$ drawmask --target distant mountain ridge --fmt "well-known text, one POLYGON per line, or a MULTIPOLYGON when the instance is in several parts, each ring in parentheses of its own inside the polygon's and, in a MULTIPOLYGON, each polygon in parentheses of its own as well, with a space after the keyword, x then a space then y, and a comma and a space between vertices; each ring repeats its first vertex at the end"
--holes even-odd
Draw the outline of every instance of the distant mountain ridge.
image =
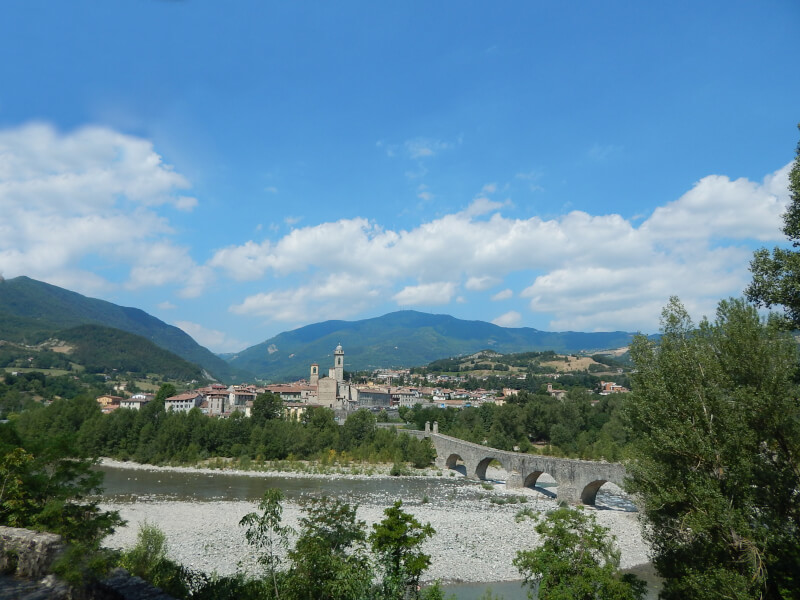
POLYGON ((227 363, 204 347, 179 328, 169 325, 140 309, 120 306, 106 301, 87 297, 71 291, 20 275, 14 279, 0 280, 0 339, 33 344, 43 341, 58 331, 77 326, 91 324, 114 328, 140 336, 192 363, 199 365, 216 378, 226 381, 234 381, 246 378, 227 363))
POLYGON ((350 371, 401 366, 421 366, 437 359, 491 349, 504 353, 549 350, 569 353, 622 347, 629 344, 634 334, 622 331, 598 333, 568 332, 546 332, 531 328, 505 328, 487 322, 462 320, 448 315, 439 315, 407 310, 390 313, 379 317, 356 321, 333 320, 309 325, 283 333, 239 353, 225 356, 230 364, 271 380, 291 379, 308 376, 309 364, 318 362, 322 373, 333 364, 332 351, 341 342, 345 351, 345 368, 350 371))

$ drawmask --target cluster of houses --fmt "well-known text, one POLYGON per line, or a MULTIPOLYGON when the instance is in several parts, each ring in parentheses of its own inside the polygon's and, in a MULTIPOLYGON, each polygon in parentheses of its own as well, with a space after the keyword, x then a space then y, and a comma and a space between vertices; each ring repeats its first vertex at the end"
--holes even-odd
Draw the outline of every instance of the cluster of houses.
MULTIPOLYGON (((501 396, 493 390, 454 390, 423 386, 391 386, 391 380, 408 374, 407 370, 382 370, 377 378, 379 383, 357 385, 344 381, 344 352, 340 344, 334 352, 334 366, 329 369, 328 376, 320 376, 319 365, 315 363, 310 366, 309 379, 290 384, 280 384, 263 386, 214 384, 172 396, 165 400, 166 410, 187 412, 197 407, 203 414, 218 417, 227 417, 238 411, 250 417, 256 396, 269 392, 277 395, 283 400, 285 415, 290 418, 300 418, 309 406, 323 406, 332 409, 341 421, 348 413, 363 408, 375 411, 396 409, 420 404, 442 408, 465 408, 489 402, 501 404, 509 397, 516 394, 518 390, 504 389, 501 396)), ((155 395, 139 393, 127 398, 111 395, 102 396, 96 399, 104 413, 120 408, 138 410, 153 399, 155 395)), ((628 391, 612 382, 602 382, 602 393, 614 393, 628 391)), ((554 389, 549 383, 547 393, 561 400, 567 391, 554 389)))

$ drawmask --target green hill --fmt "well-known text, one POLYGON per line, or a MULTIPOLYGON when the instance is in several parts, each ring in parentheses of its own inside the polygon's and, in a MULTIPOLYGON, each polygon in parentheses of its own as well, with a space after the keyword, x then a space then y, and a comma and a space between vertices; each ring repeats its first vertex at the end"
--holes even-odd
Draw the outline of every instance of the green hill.
POLYGON ((339 342, 344 346, 347 371, 391 367, 423 365, 442 357, 469 354, 488 348, 504 354, 519 352, 553 350, 561 354, 621 347, 630 344, 633 334, 625 332, 591 333, 571 332, 545 332, 530 328, 504 328, 487 322, 462 320, 446 315, 436 315, 407 310, 391 313, 380 317, 357 321, 328 321, 310 325, 281 334, 227 358, 231 364, 269 380, 283 380, 307 376, 311 362, 318 362, 323 373, 333 364, 332 352, 339 342))
POLYGON ((100 325, 117 329, 140 336, 192 363, 198 364, 214 377, 226 381, 238 381, 247 379, 249 374, 240 373, 223 360, 195 342, 191 337, 179 328, 169 325, 139 309, 119 306, 109 302, 92 298, 42 282, 22 276, 0 282, 0 339, 29 344, 36 344, 67 328, 88 324, 100 325))
POLYGON ((72 361, 84 366, 87 371, 95 373, 110 373, 114 371, 138 374, 156 373, 166 378, 180 381, 201 380, 205 378, 201 367, 185 360, 173 353, 159 347, 143 337, 117 329, 95 325, 83 325, 57 333, 56 338, 66 343, 71 349, 68 354, 72 361))

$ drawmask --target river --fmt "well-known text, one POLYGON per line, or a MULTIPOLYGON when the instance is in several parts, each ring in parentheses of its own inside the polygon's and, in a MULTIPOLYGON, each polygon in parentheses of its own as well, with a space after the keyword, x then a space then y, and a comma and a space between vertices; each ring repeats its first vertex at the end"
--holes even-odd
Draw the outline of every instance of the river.
MULTIPOLYGON (((134 469, 117 466, 100 466, 105 475, 104 507, 117 509, 130 524, 109 538, 109 546, 126 547, 134 543, 137 524, 146 520, 165 530, 171 543, 171 554, 182 563, 207 571, 230 572, 247 560, 233 559, 249 552, 237 522, 270 487, 280 488, 286 497, 284 515, 287 523, 294 524, 299 515, 298 502, 303 496, 327 494, 359 505, 359 517, 370 523, 380 520, 383 508, 402 498, 405 508, 423 522, 431 522, 438 531, 427 550, 433 557, 432 576, 448 581, 445 588, 460 600, 476 600, 488 589, 507 600, 527 599, 526 591, 516 579, 520 576, 510 563, 516 550, 529 547, 536 537, 532 524, 517 525, 513 517, 522 508, 544 510, 556 505, 553 497, 554 483, 543 483, 543 490, 506 491, 499 480, 491 488, 457 475, 450 477, 298 477, 290 474, 270 476, 211 471, 134 469), (505 499, 509 497, 525 503, 499 505, 492 498, 505 499)), ((630 503, 615 494, 601 491, 597 502, 609 510, 597 510, 598 520, 617 534, 623 551, 623 565, 642 563, 647 558, 630 503)))

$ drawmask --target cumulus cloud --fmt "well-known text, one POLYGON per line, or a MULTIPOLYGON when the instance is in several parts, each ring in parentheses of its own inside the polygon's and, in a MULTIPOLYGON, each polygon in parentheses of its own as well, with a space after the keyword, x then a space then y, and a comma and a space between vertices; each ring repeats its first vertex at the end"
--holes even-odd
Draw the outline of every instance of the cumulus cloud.
POLYGON ((393 300, 399 305, 404 306, 427 306, 448 304, 454 296, 456 289, 454 282, 437 282, 405 287, 399 292, 393 296, 393 300))
POLYGON ((88 258, 103 263, 104 267, 121 266, 130 268, 129 287, 161 284, 165 281, 188 282, 198 267, 189 259, 187 250, 167 241, 173 232, 167 219, 155 210, 167 204, 181 211, 193 210, 198 200, 184 193, 190 184, 156 153, 151 142, 103 127, 86 127, 64 134, 45 123, 31 123, 16 128, 0 130, 0 210, 4 218, 0 221, 0 267, 11 276, 25 274, 85 292, 95 292, 112 287, 112 283, 79 265, 88 258), (173 265, 177 263, 183 267, 178 273, 173 265))
POLYGON ((176 321, 174 324, 185 332, 201 345, 215 352, 235 352, 250 346, 252 344, 240 341, 230 337, 222 331, 208 328, 196 323, 188 321, 176 321))
POLYGON ((464 287, 468 290, 475 291, 482 291, 490 288, 502 281, 496 277, 485 275, 487 276, 477 276, 469 277, 466 282, 464 287))
POLYGON ((351 316, 364 310, 379 299, 380 293, 367 278, 345 273, 318 276, 305 285, 294 288, 286 288, 264 292, 248 296, 242 302, 231 307, 231 311, 237 314, 261 316, 274 321, 305 324, 312 320, 323 320, 351 316))
POLYGON ((782 213, 788 200, 788 176, 790 164, 766 177, 761 184, 743 178, 732 180, 725 176, 713 175, 705 177, 695 184, 693 188, 677 200, 657 209, 641 226, 643 233, 658 239, 705 239, 712 230, 716 237, 738 239, 753 238, 764 242, 775 238, 776 228, 780 226, 782 213))
POLYGON ((520 313, 515 311, 510 311, 492 320, 491 322, 496 325, 503 327, 518 327, 522 321, 522 317, 520 313))
POLYGON ((513 291, 508 288, 498 292, 491 297, 491 300, 495 301, 499 301, 509 299, 513 297, 513 291))
MULTIPOLYGON (((277 240, 252 241, 218 250, 208 265, 238 280, 273 279, 272 291, 251 297, 231 309, 238 313, 262 315, 275 320, 307 321, 311 306, 327 312, 332 302, 318 288, 341 291, 332 304, 350 314, 392 300, 402 306, 433 306, 455 302, 460 284, 468 292, 482 291, 499 284, 512 273, 517 281, 530 274, 524 290, 505 289, 492 296, 496 301, 511 297, 517 292, 528 300, 530 311, 550 315, 552 328, 655 330, 661 307, 672 293, 680 295, 688 306, 712 307, 720 297, 740 293, 748 279, 747 266, 751 252, 746 242, 780 240, 781 213, 786 205, 787 166, 758 182, 714 176, 705 178, 677 200, 656 210, 642 223, 616 214, 594 215, 577 210, 556 218, 511 219, 501 213, 502 205, 479 196, 466 210, 432 219, 408 230, 392 230, 360 217, 298 228, 277 240), (281 284, 281 279, 292 275, 301 276, 308 282, 294 289, 281 284)), ((500 318, 512 319, 511 312, 500 318)))

